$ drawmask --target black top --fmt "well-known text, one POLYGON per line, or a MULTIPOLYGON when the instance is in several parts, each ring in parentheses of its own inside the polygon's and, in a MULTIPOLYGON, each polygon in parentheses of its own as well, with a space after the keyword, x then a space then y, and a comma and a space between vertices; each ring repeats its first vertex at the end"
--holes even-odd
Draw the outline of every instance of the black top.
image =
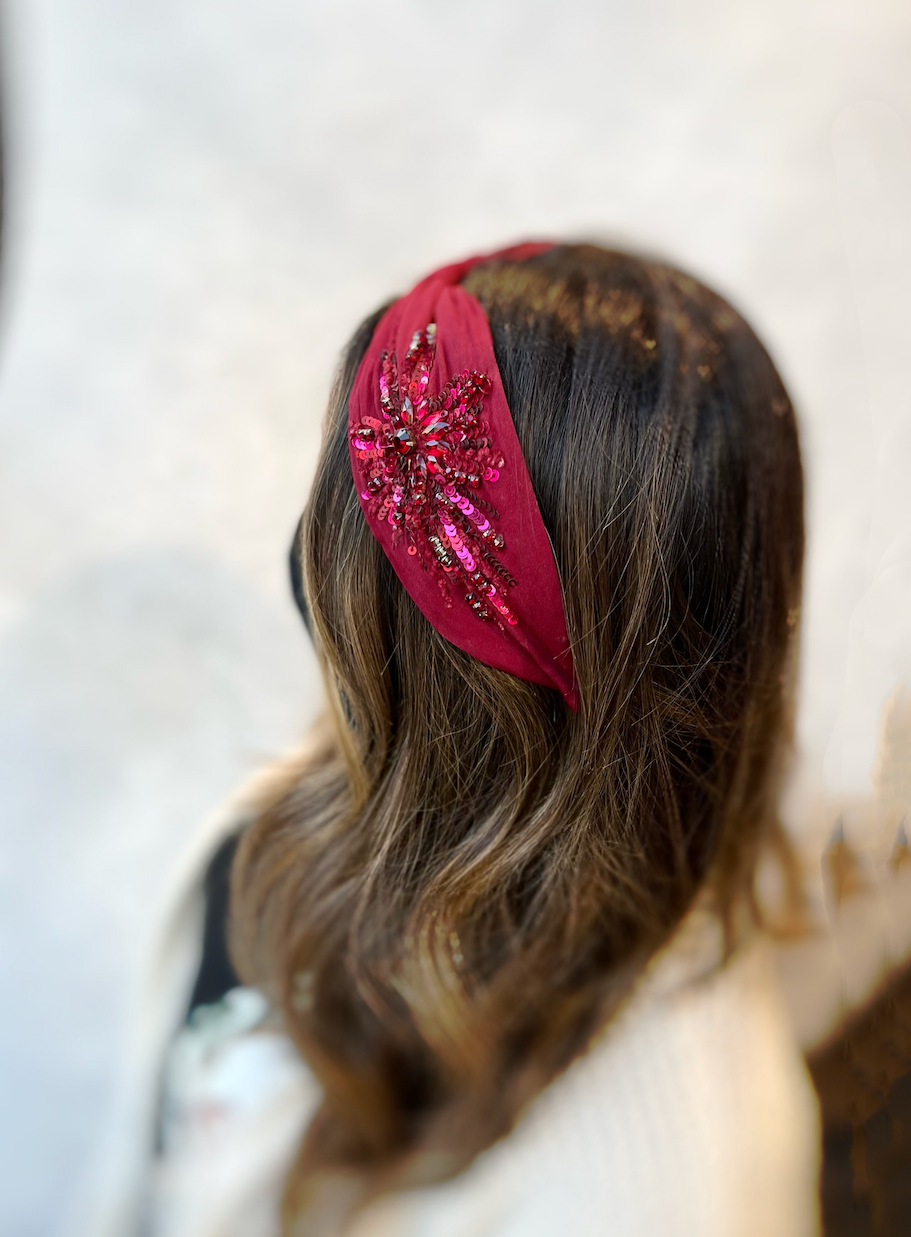
POLYGON ((240 982, 229 956, 226 930, 229 900, 229 874, 239 839, 239 833, 235 833, 222 842, 211 860, 204 879, 205 905, 202 958, 187 1011, 187 1020, 197 1007, 215 1003, 240 982))

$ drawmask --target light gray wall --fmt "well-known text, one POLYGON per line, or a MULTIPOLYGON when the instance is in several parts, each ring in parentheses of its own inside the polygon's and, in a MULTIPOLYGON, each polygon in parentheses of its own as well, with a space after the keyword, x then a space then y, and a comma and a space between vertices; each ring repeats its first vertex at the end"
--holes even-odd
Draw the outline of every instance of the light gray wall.
POLYGON ((522 237, 600 237, 666 254, 729 294, 762 332, 799 404, 808 469, 810 530, 800 730, 805 775, 833 792, 868 791, 882 703, 909 666, 911 599, 909 312, 911 261, 911 8, 901 0, 610 2, 311 3, 278 0, 9 0, 3 21, 9 223, 0 383, 0 901, 3 1010, 0 1020, 0 1232, 18 1237, 61 1232, 110 1105, 135 968, 150 918, 199 822, 254 768, 295 741, 318 706, 316 667, 288 597, 285 552, 306 493, 336 354, 359 318, 436 263, 522 237))

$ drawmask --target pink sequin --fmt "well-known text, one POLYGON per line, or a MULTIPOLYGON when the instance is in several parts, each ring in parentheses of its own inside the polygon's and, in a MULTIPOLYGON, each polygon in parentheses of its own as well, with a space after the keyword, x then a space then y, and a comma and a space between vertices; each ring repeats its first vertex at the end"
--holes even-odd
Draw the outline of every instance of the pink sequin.
POLYGON ((451 378, 436 397, 428 398, 427 389, 435 358, 435 324, 415 334, 399 371, 396 353, 383 353, 380 364, 379 392, 382 420, 366 416, 348 429, 365 485, 361 493, 369 518, 392 525, 394 546, 405 540, 407 551, 437 578, 448 605, 459 577, 464 599, 481 619, 513 625, 519 622, 504 600, 507 588, 517 583, 494 552, 504 549, 504 539, 491 522, 499 515, 479 489, 498 480, 503 457, 489 439, 489 427, 482 419, 485 398, 491 391, 491 379, 483 373, 465 370, 451 378), (473 493, 470 500, 461 487, 473 493))

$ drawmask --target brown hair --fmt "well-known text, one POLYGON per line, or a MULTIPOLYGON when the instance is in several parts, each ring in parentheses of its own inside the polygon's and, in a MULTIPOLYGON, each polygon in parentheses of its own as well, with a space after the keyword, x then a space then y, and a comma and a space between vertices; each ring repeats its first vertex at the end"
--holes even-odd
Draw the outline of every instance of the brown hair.
POLYGON ((347 447, 348 394, 378 315, 357 331, 340 369, 299 546, 314 635, 335 716, 330 738, 302 767, 292 767, 245 833, 232 876, 233 945, 240 974, 269 994, 324 1091, 285 1191, 286 1229, 302 1214, 307 1232, 328 1230, 329 1183, 349 1181, 359 1199, 427 1174, 454 1173, 510 1128, 523 1105, 576 1056, 613 1014, 636 976, 705 888, 729 933, 738 907, 755 907, 752 884, 762 848, 781 837, 776 798, 790 735, 790 638, 800 597, 803 546, 802 470, 792 404, 767 353, 743 318, 716 294, 670 266, 593 246, 568 244, 519 263, 495 260, 473 270, 465 282, 489 316, 497 362, 561 579, 582 707, 573 715, 558 693, 492 669, 448 644, 416 608, 366 524, 353 487, 347 447))

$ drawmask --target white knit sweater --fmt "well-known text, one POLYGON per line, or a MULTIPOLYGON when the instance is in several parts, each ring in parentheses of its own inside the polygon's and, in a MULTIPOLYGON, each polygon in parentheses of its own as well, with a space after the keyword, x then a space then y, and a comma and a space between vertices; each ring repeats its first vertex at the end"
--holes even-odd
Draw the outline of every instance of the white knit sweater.
MULTIPOLYGON (((808 1237, 818 1231, 817 1195, 819 1131, 816 1101, 778 984, 771 948, 759 937, 721 970, 711 971, 718 949, 717 931, 705 912, 695 911, 651 965, 627 1005, 591 1048, 531 1104, 509 1136, 482 1154, 464 1174, 445 1184, 389 1196, 361 1212, 351 1237, 714 1237, 808 1237)), ((249 990, 236 990, 218 1013, 206 1013, 182 1037, 171 1057, 164 1153, 154 1170, 147 1214, 149 1237, 275 1237, 281 1181, 319 1095, 311 1077, 283 1036, 262 1028, 263 1002, 249 990)))
MULTIPOLYGON (((365 1210, 352 1237, 589 1237, 672 1237, 808 1237, 818 1231, 819 1119, 801 1049, 818 1045, 911 955, 911 863, 878 859, 852 878, 853 895, 845 900, 837 845, 821 857, 830 929, 777 953, 761 936, 724 968, 697 982, 717 954, 717 934, 704 912, 694 912, 648 970, 627 1006, 591 1047, 529 1107, 511 1134, 451 1183, 386 1199, 365 1210), (787 1005, 778 977, 787 983, 787 1005)), ((318 1096, 315 1082, 287 1039, 271 1028, 264 999, 250 989, 237 989, 172 1041, 200 960, 203 872, 220 841, 253 815, 284 775, 279 765, 264 772, 202 827, 189 846, 166 903, 150 914, 149 956, 136 977, 132 1023, 123 1054, 117 1100, 85 1189, 85 1203, 69 1232, 78 1237, 275 1237, 281 1185, 318 1096), (168 1061, 163 1153, 150 1167, 148 1150, 163 1057, 168 1061)), ((843 817, 844 805, 809 799, 797 815, 828 828, 843 817)), ((902 813, 911 820, 911 804, 881 796, 866 807, 893 830, 902 813)), ((903 786, 901 762, 891 773, 883 759, 883 786, 903 786)), ((904 760, 908 735, 898 735, 891 747, 904 760)), ((807 853, 805 867, 820 872, 820 854, 807 853)), ((314 730, 297 759, 321 741, 314 730)))

